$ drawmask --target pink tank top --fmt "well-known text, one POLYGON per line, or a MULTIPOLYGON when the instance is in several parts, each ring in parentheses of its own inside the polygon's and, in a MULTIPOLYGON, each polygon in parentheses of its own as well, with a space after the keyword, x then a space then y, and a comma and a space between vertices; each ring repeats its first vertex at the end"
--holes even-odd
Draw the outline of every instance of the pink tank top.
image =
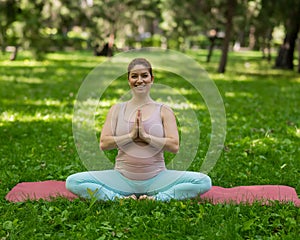
MULTIPOLYGON (((118 154, 116 158, 115 169, 128 178, 134 180, 145 180, 151 178, 155 176, 160 172, 166 169, 164 159, 163 150, 155 148, 150 145, 145 145, 141 146, 134 142, 131 142, 122 147, 118 149, 118 154)), ((151 135, 158 137, 164 137, 164 131, 161 116, 161 110, 162 104, 155 103, 156 106, 154 111, 150 117, 143 122, 144 130, 151 135)), ((116 136, 128 134, 132 128, 135 122, 128 121, 124 117, 126 102, 120 104, 120 107, 116 126, 115 131, 116 136)))

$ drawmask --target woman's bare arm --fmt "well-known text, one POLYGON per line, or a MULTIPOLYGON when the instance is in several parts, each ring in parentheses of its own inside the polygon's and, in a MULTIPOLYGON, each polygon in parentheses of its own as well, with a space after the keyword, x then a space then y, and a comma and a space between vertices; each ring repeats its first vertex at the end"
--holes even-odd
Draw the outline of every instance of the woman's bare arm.
POLYGON ((119 105, 116 105, 112 106, 107 116, 101 132, 100 141, 100 149, 103 150, 108 150, 117 148, 133 141, 137 136, 136 128, 134 127, 132 131, 130 133, 120 136, 114 136, 115 127, 116 127, 117 118, 119 111, 119 105))

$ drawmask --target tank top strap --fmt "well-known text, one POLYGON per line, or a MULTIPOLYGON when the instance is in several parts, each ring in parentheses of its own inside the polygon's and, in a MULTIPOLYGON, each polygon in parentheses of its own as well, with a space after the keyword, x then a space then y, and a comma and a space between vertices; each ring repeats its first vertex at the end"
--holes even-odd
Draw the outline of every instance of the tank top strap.
POLYGON ((126 102, 120 102, 122 103, 117 103, 118 107, 118 112, 116 122, 114 129, 114 135, 116 135, 117 130, 117 126, 124 123, 122 121, 124 118, 124 111, 126 104, 126 102))
POLYGON ((125 109, 127 102, 123 102, 119 103, 119 114, 118 115, 119 119, 124 119, 125 109))
POLYGON ((157 109, 156 107, 157 111, 156 109, 158 115, 161 116, 161 110, 164 104, 162 103, 156 103, 157 105, 157 109))

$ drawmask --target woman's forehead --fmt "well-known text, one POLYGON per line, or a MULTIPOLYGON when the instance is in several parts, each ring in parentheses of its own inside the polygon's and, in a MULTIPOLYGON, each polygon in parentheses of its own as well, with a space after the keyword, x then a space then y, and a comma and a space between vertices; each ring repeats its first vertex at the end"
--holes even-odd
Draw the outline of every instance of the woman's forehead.
POLYGON ((135 65, 130 71, 130 73, 140 73, 149 72, 149 69, 143 65, 139 64, 137 65, 135 65))

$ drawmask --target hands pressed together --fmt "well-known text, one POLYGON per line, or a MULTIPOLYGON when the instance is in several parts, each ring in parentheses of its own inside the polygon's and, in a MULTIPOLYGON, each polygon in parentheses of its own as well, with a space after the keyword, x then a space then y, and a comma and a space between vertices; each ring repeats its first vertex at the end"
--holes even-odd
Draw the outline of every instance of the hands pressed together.
POLYGON ((146 132, 143 126, 142 119, 142 114, 140 109, 137 110, 137 111, 135 120, 134 125, 130 133, 130 135, 131 139, 135 142, 139 142, 150 143, 151 139, 150 135, 146 133, 146 132))

